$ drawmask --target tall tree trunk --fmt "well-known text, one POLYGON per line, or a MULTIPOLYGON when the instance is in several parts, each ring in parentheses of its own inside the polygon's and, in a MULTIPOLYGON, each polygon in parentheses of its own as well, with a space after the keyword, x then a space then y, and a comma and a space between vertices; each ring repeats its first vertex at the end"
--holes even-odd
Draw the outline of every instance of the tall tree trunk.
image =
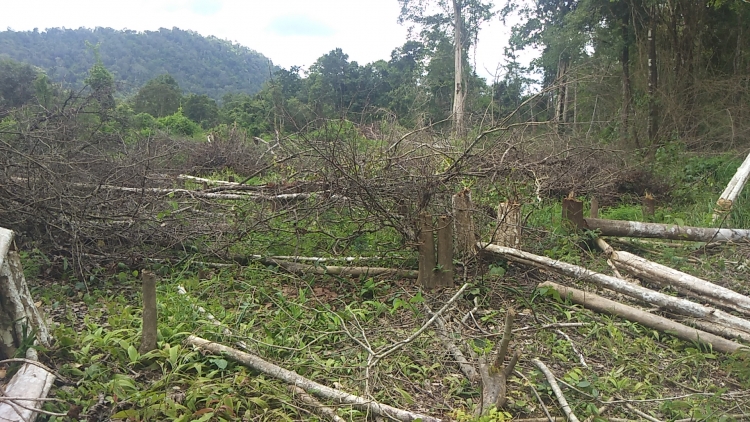
POLYGON ((465 134, 464 108, 466 95, 463 80, 463 41, 465 37, 463 33, 463 24, 462 11, 463 5, 461 0, 453 0, 454 18, 454 54, 455 66, 454 85, 455 85, 452 111, 453 111, 454 132, 457 136, 461 136, 465 134))
POLYGON ((655 144, 658 131, 658 116, 659 112, 656 97, 657 84, 658 80, 656 57, 656 9, 654 5, 651 8, 650 25, 648 32, 648 64, 649 76, 648 83, 649 105, 648 130, 648 134, 651 152, 655 152, 655 144))
POLYGON ((561 58, 559 61, 556 82, 558 86, 557 89, 557 96, 555 108, 555 116, 554 120, 558 123, 567 123, 568 103, 568 86, 567 75, 569 62, 568 59, 561 58))
MULTIPOLYGON (((622 74, 622 99, 621 122, 621 136, 623 140, 627 140, 629 136, 629 121, 632 95, 631 92, 631 84, 629 68, 629 38, 630 14, 628 10, 626 14, 623 18, 622 27, 622 42, 623 42, 621 54, 622 74)), ((640 146, 636 137, 636 148, 640 146)))

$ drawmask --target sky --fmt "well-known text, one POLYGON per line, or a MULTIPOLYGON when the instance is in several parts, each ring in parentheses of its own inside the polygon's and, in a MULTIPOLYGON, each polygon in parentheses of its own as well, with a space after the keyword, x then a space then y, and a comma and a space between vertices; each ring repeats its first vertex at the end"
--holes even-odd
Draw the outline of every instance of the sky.
MULTIPOLYGON (((107 0, 0 0, 0 28, 19 31, 57 27, 74 28, 108 27, 141 31, 175 27, 217 37, 235 42, 262 53, 277 65, 287 68, 294 66, 309 67, 317 58, 339 47, 353 60, 363 64, 382 59, 388 61, 392 50, 402 45, 407 39, 407 27, 397 23, 400 10, 398 0, 107 0)), ((498 64, 504 63, 503 50, 507 42, 509 29, 496 17, 492 22, 483 25, 476 48, 472 50, 472 59, 479 74, 491 81, 497 73, 498 64)))

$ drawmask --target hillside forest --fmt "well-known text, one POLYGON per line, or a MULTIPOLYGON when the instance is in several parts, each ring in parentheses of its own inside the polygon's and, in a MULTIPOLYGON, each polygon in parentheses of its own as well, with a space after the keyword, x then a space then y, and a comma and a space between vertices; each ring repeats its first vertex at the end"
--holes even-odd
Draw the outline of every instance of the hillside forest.
MULTIPOLYGON (((386 59, 359 64, 338 47, 304 68, 281 68, 250 48, 178 28, 141 32, 106 28, 0 31, 0 285, 28 285, 29 300, 0 300, 0 308, 26 306, 27 311, 0 319, 0 328, 14 332, 0 350, 0 380, 7 381, 32 359, 54 376, 42 393, 49 398, 21 402, 41 408, 37 421, 438 420, 475 421, 719 421, 746 420, 750 410, 750 212, 740 175, 750 148, 750 4, 741 0, 538 0, 494 6, 487 0, 397 0, 411 36, 386 59), (521 16, 513 30, 496 80, 484 80, 473 67, 472 51, 483 23, 521 16), (610 227, 647 228, 647 237, 610 227), (520 62, 531 49, 540 53, 527 67, 520 62)), ((15 398, 0 403, 20 414, 15 398)))

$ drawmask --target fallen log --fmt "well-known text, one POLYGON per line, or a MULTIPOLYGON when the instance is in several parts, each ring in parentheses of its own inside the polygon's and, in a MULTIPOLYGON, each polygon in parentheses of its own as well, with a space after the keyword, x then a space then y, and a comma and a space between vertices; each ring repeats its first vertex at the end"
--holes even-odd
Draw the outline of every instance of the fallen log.
POLYGON ((699 299, 704 299, 708 298, 715 299, 712 303, 746 315, 750 316, 750 298, 724 287, 717 285, 705 280, 624 251, 616 251, 601 239, 597 239, 597 243, 604 251, 607 256, 618 267, 638 276, 660 285, 667 285, 677 288, 680 292, 699 299))
POLYGON ((593 282, 601 286, 651 304, 657 305, 675 313, 693 318, 700 319, 717 326, 712 332, 720 336, 724 331, 722 327, 730 328, 742 334, 742 339, 750 342, 750 321, 740 318, 717 309, 697 304, 688 300, 675 297, 639 286, 617 278, 592 271, 582 267, 510 248, 480 242, 477 247, 481 250, 501 255, 506 258, 520 262, 550 269, 564 275, 593 282))
POLYGON ((712 221, 715 222, 721 217, 729 213, 735 200, 736 200, 750 176, 750 154, 749 154, 739 168, 717 201, 717 205, 712 217, 712 221))
POLYGON ((716 335, 693 328, 684 325, 661 316, 649 313, 636 308, 613 301, 592 293, 546 281, 537 287, 551 287, 558 291, 562 297, 567 297, 574 302, 597 312, 615 315, 671 335, 686 341, 691 341, 711 345, 714 350, 731 354, 748 347, 716 335))
POLYGON ((682 226, 671 224, 649 223, 591 218, 584 218, 585 227, 590 230, 598 231, 600 235, 605 236, 637 237, 644 238, 654 238, 704 242, 737 242, 750 240, 750 230, 719 228, 706 228, 682 226))
POLYGON ((311 265, 273 259, 263 259, 260 261, 267 265, 276 265, 290 272, 298 274, 314 274, 327 275, 350 276, 371 276, 388 275, 405 278, 412 278, 416 279, 418 276, 418 271, 379 267, 357 267, 331 266, 311 265))
POLYGON ((402 421, 415 421, 420 419, 424 422, 440 422, 441 420, 437 418, 397 408, 383 404, 338 390, 329 387, 303 377, 296 373, 268 362, 255 355, 238 350, 191 335, 186 339, 186 343, 215 354, 223 354, 230 359, 270 376, 281 380, 287 383, 301 388, 311 394, 334 401, 340 404, 350 405, 358 409, 370 412, 373 414, 402 421))
POLYGON ((9 358, 13 357, 18 347, 29 339, 24 338, 24 333, 35 333, 37 342, 45 346, 49 346, 51 337, 43 315, 34 303, 24 276, 19 253, 14 246, 13 239, 14 235, 12 231, 4 228, 0 228, 0 296, 2 300, 0 304, 0 358, 9 358))
MULTIPOLYGON (((43 365, 39 365, 27 362, 23 364, 10 381, 3 388, 3 396, 19 398, 15 400, 5 400, 0 403, 0 420, 12 422, 19 421, 30 422, 35 420, 38 413, 37 410, 41 408, 56 378, 52 371, 44 369, 43 365)), ((37 362, 38 358, 35 348, 29 348, 26 353, 26 360, 37 362)))

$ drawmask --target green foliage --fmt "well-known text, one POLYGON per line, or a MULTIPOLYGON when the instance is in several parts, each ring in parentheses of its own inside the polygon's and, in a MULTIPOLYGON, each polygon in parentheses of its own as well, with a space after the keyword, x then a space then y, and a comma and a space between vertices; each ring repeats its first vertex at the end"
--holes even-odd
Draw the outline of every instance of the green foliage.
POLYGON ((21 106, 28 103, 34 98, 35 92, 35 83, 40 76, 40 72, 29 64, 21 63, 10 59, 0 58, 0 117, 7 113, 9 109, 21 106))
POLYGON ((182 108, 179 108, 174 114, 156 119, 156 124, 173 134, 182 135, 190 137, 196 134, 200 131, 200 126, 196 123, 185 116, 182 112, 182 108))
POLYGON ((174 76, 187 92, 206 95, 217 100, 227 93, 240 92, 251 94, 257 93, 268 78, 269 70, 274 70, 268 59, 259 53, 234 43, 214 37, 204 37, 197 33, 176 28, 140 32, 129 30, 118 31, 110 28, 80 29, 49 28, 45 31, 0 31, 0 43, 3 47, 3 54, 13 59, 26 62, 45 70, 53 81, 68 84, 75 88, 81 88, 87 76, 86 71, 98 61, 87 52, 86 43, 98 45, 102 65, 116 75, 116 84, 125 87, 125 94, 132 94, 146 81, 166 72, 174 76))
POLYGON ((192 121, 200 124, 205 130, 218 124, 219 118, 219 109, 216 102, 205 94, 203 95, 191 94, 184 98, 182 108, 184 115, 192 121))
POLYGON ((177 112, 181 101, 182 95, 181 90, 176 80, 170 74, 164 74, 147 82, 138 92, 133 100, 133 109, 135 113, 147 113, 157 118, 167 116, 177 112))

